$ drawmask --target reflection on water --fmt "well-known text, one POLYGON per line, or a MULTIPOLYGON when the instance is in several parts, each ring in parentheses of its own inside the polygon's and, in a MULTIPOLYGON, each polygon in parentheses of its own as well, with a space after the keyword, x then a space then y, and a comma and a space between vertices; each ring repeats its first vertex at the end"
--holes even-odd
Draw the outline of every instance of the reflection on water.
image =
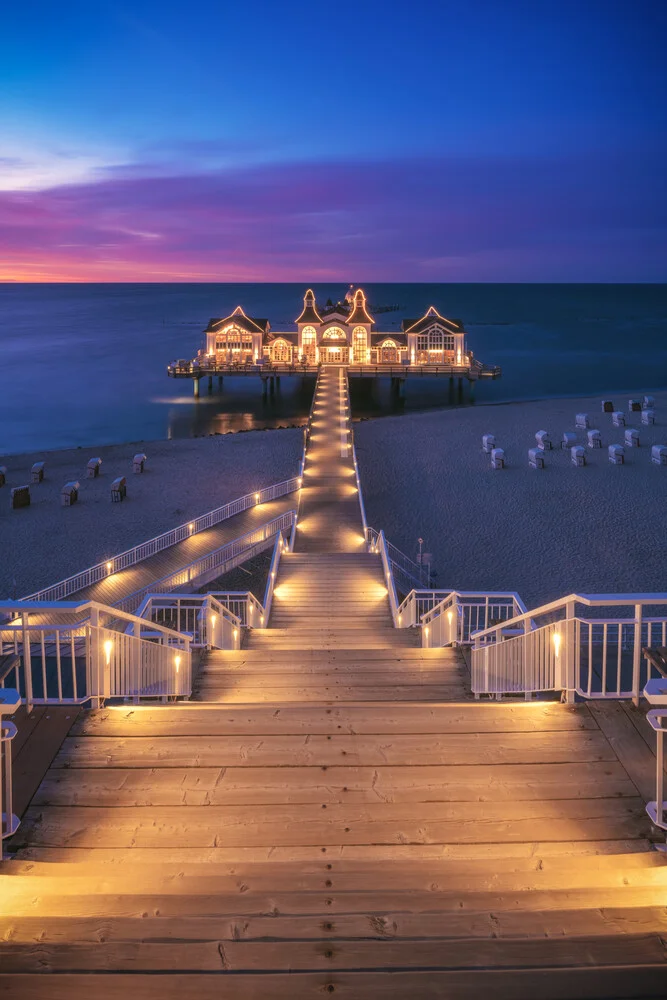
MULTIPOLYGON (((263 393, 259 378, 225 376, 222 390, 214 379, 212 392, 207 393, 205 378, 201 382, 201 395, 199 399, 181 394, 173 399, 155 398, 153 403, 168 404, 168 434, 169 438, 222 434, 290 426, 300 426, 306 423, 312 400, 315 382, 314 377, 282 376, 273 393, 263 393)), ((353 379, 350 383, 350 394, 354 419, 364 419, 428 408, 471 404, 466 382, 461 397, 457 388, 450 392, 449 379, 420 379, 406 382, 399 395, 392 390, 390 379, 353 379)), ((191 386, 190 380, 183 380, 178 384, 191 386)))

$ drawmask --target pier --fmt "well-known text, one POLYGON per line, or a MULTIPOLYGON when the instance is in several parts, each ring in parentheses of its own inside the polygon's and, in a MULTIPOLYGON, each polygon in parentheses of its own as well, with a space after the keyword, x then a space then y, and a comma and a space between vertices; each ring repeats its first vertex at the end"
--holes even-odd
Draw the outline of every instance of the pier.
POLYGON ((409 378, 449 379, 451 388, 456 378, 460 394, 466 380, 471 388, 481 379, 498 379, 501 375, 500 366, 481 364, 468 347, 466 332, 460 320, 447 319, 431 306, 420 319, 404 319, 401 331, 380 332, 368 309, 363 291, 349 292, 345 302, 318 309, 313 291, 308 289, 304 297, 303 310, 295 322, 296 330, 274 331, 267 319, 248 317, 240 305, 226 318, 211 320, 205 332, 206 344, 195 358, 172 361, 166 369, 170 378, 192 378, 195 398, 200 396, 200 380, 206 379, 209 393, 213 391, 215 377, 221 389, 224 375, 261 378, 263 393, 273 392, 281 377, 316 377, 323 364, 344 366, 353 378, 372 379, 389 378, 397 389, 409 378))
POLYGON ((530 612, 515 593, 425 590, 418 567, 367 522, 350 414, 348 365, 320 366, 300 464, 294 480, 230 516, 193 526, 194 539, 172 538, 166 570, 148 544, 141 580, 120 576, 118 590, 68 590, 66 606, 49 592, 0 606, 6 691, 17 689, 22 701, 13 786, 17 828, 6 840, 0 871, 0 983, 5 997, 163 997, 295 998, 332 994, 352 998, 532 998, 662 996, 667 975, 664 830, 646 812, 663 765, 655 756, 654 733, 638 705, 652 669, 640 650, 665 639, 667 595, 575 595, 530 612), (241 559, 261 528, 261 545, 272 553, 264 594, 207 592, 205 583, 227 563, 214 553, 241 559), (46 709, 62 712, 47 751, 31 736, 31 719, 46 709), (604 629, 588 633, 582 605, 598 607, 604 629), (632 619, 618 617, 623 602, 633 605, 632 619))

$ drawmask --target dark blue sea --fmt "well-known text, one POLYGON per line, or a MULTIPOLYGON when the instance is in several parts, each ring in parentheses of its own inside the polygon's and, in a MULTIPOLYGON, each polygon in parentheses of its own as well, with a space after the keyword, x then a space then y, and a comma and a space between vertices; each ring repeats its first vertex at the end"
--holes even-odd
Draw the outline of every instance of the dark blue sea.
MULTIPOLYGON (((264 399, 257 379, 225 378, 223 393, 207 396, 203 381, 200 401, 193 401, 191 382, 169 380, 165 367, 172 359, 193 356, 203 343, 202 332, 211 316, 225 316, 241 303, 248 314, 268 318, 274 328, 290 328, 300 311, 305 287, 300 284, 8 284, 0 285, 0 455, 57 448, 200 435, 293 424, 306 419, 312 393, 312 380, 282 378, 280 392, 264 399)), ((402 309, 377 316, 379 330, 397 330, 403 317, 419 316, 433 303, 443 315, 463 320, 476 358, 502 367, 502 379, 479 384, 474 405, 543 397, 660 389, 667 385, 667 285, 607 285, 374 284, 362 286, 374 306, 398 304, 402 309)), ((447 380, 408 381, 404 400, 393 400, 387 382, 353 387, 354 417, 377 417, 402 410, 430 409, 450 405, 447 380)), ((343 297, 347 285, 313 285, 319 303, 343 297)))

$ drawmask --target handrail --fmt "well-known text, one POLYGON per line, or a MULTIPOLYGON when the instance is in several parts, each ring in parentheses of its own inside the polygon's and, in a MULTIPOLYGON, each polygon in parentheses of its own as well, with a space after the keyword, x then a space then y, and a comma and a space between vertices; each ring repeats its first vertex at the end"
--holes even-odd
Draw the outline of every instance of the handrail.
POLYGON ((0 841, 0 862, 3 856, 3 840, 13 835, 19 826, 19 819, 13 812, 13 798, 12 741, 17 734, 17 726, 6 717, 13 714, 20 705, 20 697, 18 691, 13 689, 4 689, 0 698, 0 818, 1 822, 0 841))
POLYGON ((71 576, 57 583, 25 597, 23 601, 59 601, 95 583, 142 561, 190 537, 248 509, 293 492, 301 487, 301 477, 297 476, 241 497, 134 547, 71 576))
POLYGON ((91 701, 98 706, 111 697, 178 697, 189 696, 191 681, 191 637, 184 633, 96 601, 70 602, 36 602, 2 601, 0 608, 18 616, 0 629, 0 653, 11 652, 15 655, 15 686, 21 693, 29 709, 35 704, 83 704, 91 701), (31 623, 31 613, 37 620, 31 623))
MULTIPOLYGON (((502 628, 513 628, 519 625, 523 625, 527 619, 533 619, 558 610, 565 610, 570 605, 581 604, 588 607, 615 606, 658 605, 667 604, 667 593, 606 594, 573 594, 560 598, 531 610, 526 610, 520 614, 502 623, 502 628)), ((475 640, 480 640, 487 635, 495 632, 499 626, 491 626, 475 634, 475 640)))
MULTIPOLYGON (((392 543, 387 540, 385 535, 385 541, 389 558, 393 563, 415 583, 421 588, 423 585, 423 572, 419 564, 415 562, 392 543)), ((374 552, 380 533, 372 527, 368 526, 366 530, 366 540, 369 547, 369 551, 374 552)))
POLYGON ((275 542, 266 585, 264 599, 262 621, 263 627, 268 627, 273 597, 280 559, 286 544, 284 541, 282 534, 277 534, 275 542))
POLYGON ((377 547, 381 557, 389 599, 393 622, 395 627, 398 627, 398 603, 394 580, 391 566, 391 562, 388 555, 386 540, 383 532, 381 530, 378 537, 378 543, 377 547))
POLYGON ((187 585, 215 569, 225 572, 237 565, 265 549, 275 534, 292 527, 296 515, 294 510, 290 510, 199 558, 191 563, 119 600, 113 607, 137 606, 150 593, 167 592, 175 588, 187 585))

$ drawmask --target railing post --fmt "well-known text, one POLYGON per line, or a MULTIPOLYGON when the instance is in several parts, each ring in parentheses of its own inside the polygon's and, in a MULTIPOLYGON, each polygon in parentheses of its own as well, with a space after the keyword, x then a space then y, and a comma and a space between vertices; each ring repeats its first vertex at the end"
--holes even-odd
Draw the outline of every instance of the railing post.
POLYGON ((565 696, 565 703, 574 703, 575 699, 576 678, 579 666, 579 644, 575 642, 576 635, 575 608, 575 602, 568 601, 566 605, 565 648, 565 696))
POLYGON ((89 692, 93 701, 95 709, 101 709, 104 700, 105 672, 103 665, 100 637, 99 607, 92 606, 90 612, 90 635, 88 673, 90 687, 89 692))
MULTIPOLYGON (((526 681, 529 676, 529 641, 528 637, 531 631, 529 618, 525 618, 523 625, 523 654, 522 658, 523 680, 523 684, 525 700, 530 700, 533 694, 526 691, 526 681)), ((532 672, 530 676, 532 677, 532 672)))
POLYGON ((20 694, 18 690, 6 688, 0 690, 0 810, 2 814, 2 827, 0 835, 0 861, 3 856, 3 839, 12 836, 16 831, 19 825, 19 820, 13 813, 12 764, 12 756, 11 743, 17 732, 16 726, 3 716, 14 714, 21 702, 20 694))
POLYGON ((26 709, 28 714, 32 713, 33 705, 33 694, 32 675, 31 652, 29 624, 29 612, 23 612, 21 617, 22 631, 23 657, 26 709))
POLYGON ((640 689, 641 650, 642 644, 641 640, 642 624, 642 604, 635 604, 635 611, 634 639, 633 656, 633 672, 632 699, 635 706, 639 707, 640 689))

